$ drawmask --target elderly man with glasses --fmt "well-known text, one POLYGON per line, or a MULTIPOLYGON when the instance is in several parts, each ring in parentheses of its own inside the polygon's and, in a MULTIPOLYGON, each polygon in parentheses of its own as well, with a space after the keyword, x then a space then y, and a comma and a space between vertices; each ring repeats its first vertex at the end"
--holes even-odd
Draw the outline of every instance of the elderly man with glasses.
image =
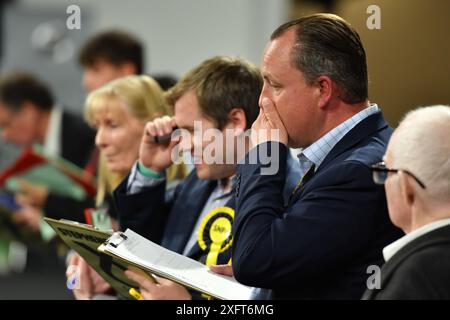
POLYGON ((383 253, 386 262, 381 271, 380 289, 367 290, 362 299, 450 299, 450 106, 432 106, 418 109, 407 114, 391 138, 384 158, 385 162, 372 166, 374 182, 385 185, 391 221, 406 232, 405 236, 384 248, 383 253))

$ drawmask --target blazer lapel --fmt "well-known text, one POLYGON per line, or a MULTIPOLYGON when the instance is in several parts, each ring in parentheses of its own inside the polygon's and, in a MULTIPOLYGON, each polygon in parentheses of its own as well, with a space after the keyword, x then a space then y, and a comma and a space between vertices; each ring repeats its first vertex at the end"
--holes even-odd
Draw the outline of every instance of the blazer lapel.
POLYGON ((385 120, 381 112, 378 112, 366 118, 359 123, 351 130, 339 141, 325 158, 324 160, 316 171, 316 172, 327 165, 331 161, 339 155, 349 149, 376 132, 384 129, 388 127, 388 124, 385 120))
POLYGON ((215 186, 216 181, 208 181, 197 179, 191 184, 187 184, 184 188, 185 188, 176 200, 176 205, 172 209, 172 213, 171 222, 165 232, 167 235, 167 241, 164 245, 171 250, 181 253, 183 252, 186 244, 190 237, 199 216, 207 200, 215 186))

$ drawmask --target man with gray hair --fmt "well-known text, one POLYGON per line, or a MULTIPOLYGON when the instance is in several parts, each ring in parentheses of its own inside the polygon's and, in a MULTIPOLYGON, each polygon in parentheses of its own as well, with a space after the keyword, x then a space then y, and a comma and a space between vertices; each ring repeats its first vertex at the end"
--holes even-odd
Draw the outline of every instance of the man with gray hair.
POLYGON ((407 114, 391 138, 383 162, 372 166, 375 183, 385 184, 389 211, 392 222, 406 232, 405 236, 384 248, 383 253, 386 262, 381 271, 381 282, 380 289, 366 291, 362 299, 450 299, 450 138, 450 107, 440 105, 417 109, 407 114))

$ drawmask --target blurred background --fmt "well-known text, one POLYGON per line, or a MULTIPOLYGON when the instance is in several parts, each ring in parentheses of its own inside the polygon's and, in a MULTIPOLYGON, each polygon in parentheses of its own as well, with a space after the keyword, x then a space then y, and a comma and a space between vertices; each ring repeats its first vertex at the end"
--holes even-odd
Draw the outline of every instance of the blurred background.
MULTIPOLYGON (((369 90, 370 100, 379 104, 391 125, 395 127, 405 112, 422 105, 441 104, 450 104, 450 1, 436 0, 205 0, 69 0, 33 0, 2 0, 0 4, 0 74, 17 69, 32 72, 47 83, 54 93, 59 105, 81 114, 86 93, 81 85, 82 69, 78 64, 77 53, 82 44, 95 33, 112 28, 125 30, 137 36, 146 45, 145 72, 152 75, 167 74, 179 77, 206 58, 219 54, 237 55, 248 59, 259 65, 263 49, 272 31, 280 24, 290 19, 317 12, 331 12, 340 15, 352 24, 360 34, 367 52, 370 85, 369 90), (70 14, 66 12, 69 5, 77 5, 80 9, 81 24, 79 30, 69 30, 65 23, 70 14), (380 10, 380 29, 369 29, 366 22, 372 13, 367 11, 370 5, 376 5, 380 10)), ((27 258, 18 254, 10 259, 17 262, 14 266, 2 269, 0 260, 0 299, 68 299, 72 296, 66 288, 62 263, 49 258, 34 269, 25 268, 27 258)), ((0 140, 0 170, 10 164, 20 152, 19 148, 0 140)), ((39 252, 38 257, 45 256, 45 252, 39 252)))

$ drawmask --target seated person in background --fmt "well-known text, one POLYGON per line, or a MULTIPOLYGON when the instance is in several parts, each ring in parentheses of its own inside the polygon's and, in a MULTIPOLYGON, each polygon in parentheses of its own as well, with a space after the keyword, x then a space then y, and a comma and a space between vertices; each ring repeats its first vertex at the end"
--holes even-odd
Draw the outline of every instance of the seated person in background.
POLYGON ((450 129, 450 106, 433 106, 418 109, 408 113, 393 134, 384 157, 384 162, 373 166, 374 182, 385 185, 389 211, 392 222, 406 232, 405 236, 384 248, 383 253, 386 262, 379 273, 381 279, 378 288, 366 291, 362 299, 394 299, 450 299, 450 129))
MULTIPOLYGON (((97 130, 95 143, 100 150, 100 159, 98 183, 97 206, 109 209, 110 214, 115 218, 114 208, 111 193, 119 182, 123 180, 138 158, 139 147, 146 122, 156 117, 170 114, 169 109, 162 91, 157 83, 151 78, 147 76, 129 76, 111 82, 89 94, 86 101, 85 115, 87 122, 97 130)), ((173 165, 168 168, 168 182, 174 182, 184 178, 186 173, 183 165, 173 165)), ((70 258, 70 265, 79 265, 82 270, 87 270, 88 274, 93 274, 87 267, 85 262, 77 254, 70 258)), ((74 290, 75 296, 79 298, 85 298, 82 290, 74 290)))
POLYGON ((369 103, 367 72, 365 52, 357 32, 342 18, 331 14, 315 14, 286 23, 274 31, 263 55, 262 70, 264 82, 260 100, 261 113, 252 126, 252 136, 268 130, 277 130, 278 137, 261 137, 247 156, 250 160, 262 149, 276 149, 272 156, 280 158, 280 165, 289 153, 288 147, 301 148, 298 165, 304 177, 299 183, 287 205, 281 199, 285 174, 283 169, 272 175, 262 175, 263 162, 252 164, 246 161, 237 168, 240 191, 236 197, 236 215, 233 227, 233 271, 237 280, 246 285, 272 289, 275 299, 359 299, 366 288, 368 266, 382 263, 382 247, 401 236, 401 231, 393 226, 389 219, 384 190, 373 183, 370 166, 382 158, 392 131, 384 119, 377 105, 369 103))
MULTIPOLYGON (((79 63, 83 69, 83 85, 88 93, 97 89, 111 81, 117 79, 130 75, 139 74, 143 72, 144 56, 144 48, 142 43, 132 35, 123 31, 115 30, 101 32, 89 39, 81 48, 79 54, 79 63)), ((85 222, 84 209, 95 206, 95 201, 90 197, 84 200, 78 200, 62 196, 47 193, 45 188, 29 184, 25 184, 21 196, 22 202, 31 204, 38 209, 42 208, 47 217, 58 219, 66 219, 85 222)), ((87 158, 83 166, 92 176, 97 174, 97 165, 99 161, 98 149, 93 148, 90 154, 80 154, 87 158)), ((22 215, 22 221, 27 224, 35 225, 38 220, 38 210, 28 210, 26 215, 22 215)), ((72 137, 77 136, 73 133, 72 137)))
MULTIPOLYGON (((5 141, 9 141, 28 148, 34 144, 41 144, 47 153, 58 155, 80 167, 85 166, 94 146, 94 132, 84 122, 82 118, 56 107, 50 90, 39 80, 30 74, 24 73, 11 73, 0 79, 0 127, 2 131, 2 137, 5 141)), ((36 231, 39 227, 40 215, 36 207, 45 207, 48 191, 44 188, 34 188, 26 183, 22 183, 23 193, 32 192, 36 194, 30 202, 26 196, 17 199, 24 207, 14 216, 17 222, 26 224, 36 231)), ((59 211, 65 208, 59 207, 59 211)))
MULTIPOLYGON (((86 42, 82 47, 79 54, 78 60, 83 69, 83 85, 87 92, 90 92, 113 80, 130 75, 139 75, 144 74, 145 64, 145 46, 139 39, 132 34, 122 30, 108 30, 95 35, 86 42)), ((165 91, 176 84, 177 79, 170 74, 149 74, 160 86, 165 91)))
POLYGON ((111 81, 125 76, 142 74, 144 69, 144 47, 140 40, 127 32, 116 30, 110 30, 95 35, 86 42, 81 49, 79 55, 79 62, 83 69, 83 85, 88 92, 97 89, 111 81))

